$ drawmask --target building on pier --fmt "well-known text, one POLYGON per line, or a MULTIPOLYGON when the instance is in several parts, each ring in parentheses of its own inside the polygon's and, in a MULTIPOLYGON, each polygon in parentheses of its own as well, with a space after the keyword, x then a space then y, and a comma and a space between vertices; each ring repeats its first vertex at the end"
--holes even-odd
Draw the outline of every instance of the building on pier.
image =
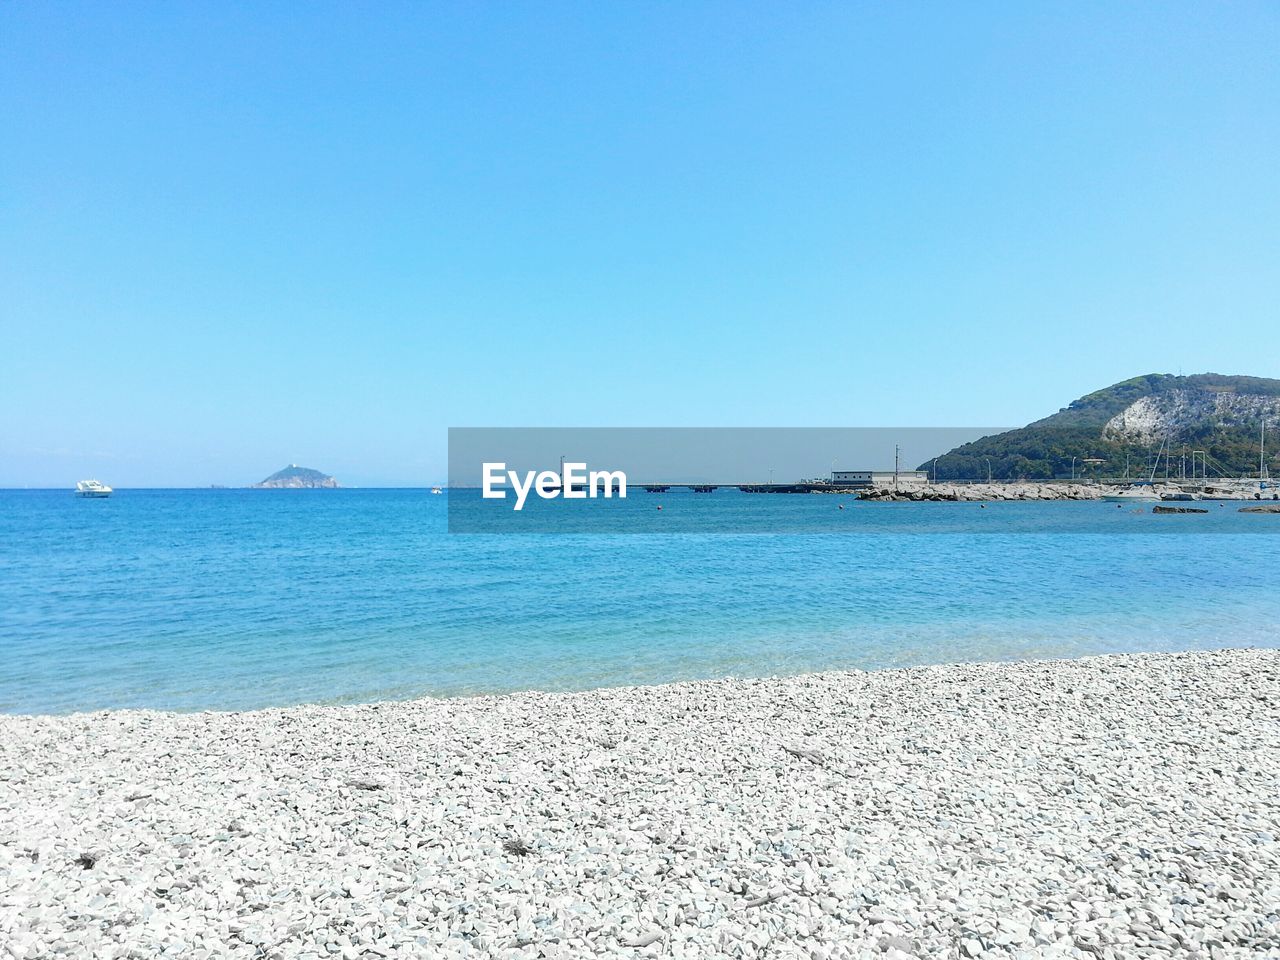
POLYGON ((927 484, 929 480, 928 471, 910 471, 875 470, 871 471, 833 471, 831 482, 834 486, 854 488, 871 488, 892 487, 896 481, 899 486, 913 486, 927 484))

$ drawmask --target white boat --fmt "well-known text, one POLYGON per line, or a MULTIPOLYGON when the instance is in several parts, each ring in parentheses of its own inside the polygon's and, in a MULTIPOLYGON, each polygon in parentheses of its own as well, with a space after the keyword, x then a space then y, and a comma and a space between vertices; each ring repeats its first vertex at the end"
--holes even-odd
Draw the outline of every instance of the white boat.
POLYGON ((1155 502, 1161 499, 1150 487, 1140 487, 1134 486, 1110 495, 1104 495, 1101 499, 1107 502, 1155 502))
POLYGON ((80 497, 93 498, 102 498, 109 497, 113 492, 112 488, 102 483, 95 479, 90 479, 76 482, 76 495, 80 497))
POLYGON ((438 495, 442 494, 442 488, 438 487, 432 487, 431 494, 438 495))

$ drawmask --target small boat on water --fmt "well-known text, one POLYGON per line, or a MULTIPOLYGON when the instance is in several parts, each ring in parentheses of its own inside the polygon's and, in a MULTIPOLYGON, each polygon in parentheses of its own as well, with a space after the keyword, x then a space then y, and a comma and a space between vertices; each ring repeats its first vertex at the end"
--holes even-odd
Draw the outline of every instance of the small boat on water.
POLYGON ((442 488, 438 487, 433 487, 430 492, 435 495, 439 495, 442 494, 442 488))
POLYGON ((114 490, 111 487, 104 484, 95 479, 90 479, 76 482, 76 494, 78 497, 93 498, 105 498, 110 496, 114 490))
POLYGON ((1134 486, 1113 494, 1105 495, 1100 499, 1104 501, 1121 503, 1128 502, 1155 502, 1161 499, 1150 487, 1134 486))

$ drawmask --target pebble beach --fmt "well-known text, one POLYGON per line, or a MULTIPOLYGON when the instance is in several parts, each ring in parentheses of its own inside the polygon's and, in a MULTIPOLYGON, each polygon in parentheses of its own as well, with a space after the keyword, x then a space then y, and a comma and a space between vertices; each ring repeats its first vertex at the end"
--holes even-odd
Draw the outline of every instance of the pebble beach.
POLYGON ((934 667, 538 694, 212 713, 117 712, 0 718, 0 957, 482 958, 671 957, 685 958, 1280 957, 1280 651, 1255 650, 934 667))

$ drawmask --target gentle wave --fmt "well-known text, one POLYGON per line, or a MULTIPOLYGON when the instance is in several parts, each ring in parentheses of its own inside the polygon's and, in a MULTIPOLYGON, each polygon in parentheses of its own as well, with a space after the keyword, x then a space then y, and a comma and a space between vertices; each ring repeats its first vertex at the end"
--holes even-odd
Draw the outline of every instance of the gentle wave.
MULTIPOLYGON (((446 533, 446 498, 415 490, 285 491, 125 491, 108 500, 84 501, 62 491, 0 492, 0 711, 51 712, 113 708, 221 709, 538 689, 563 690, 674 680, 949 662, 1274 644, 1280 597, 1263 557, 1270 538, 1228 533, 1174 537, 1024 532, 1040 519, 1049 530, 1066 509, 1107 509, 1103 504, 1016 504, 1021 532, 1001 536, 956 531, 951 505, 894 505, 903 537, 809 534, 461 536, 446 533)), ((791 497, 744 497, 755 511, 817 510, 791 497)), ((711 509, 715 497, 689 497, 687 509, 711 509)))

